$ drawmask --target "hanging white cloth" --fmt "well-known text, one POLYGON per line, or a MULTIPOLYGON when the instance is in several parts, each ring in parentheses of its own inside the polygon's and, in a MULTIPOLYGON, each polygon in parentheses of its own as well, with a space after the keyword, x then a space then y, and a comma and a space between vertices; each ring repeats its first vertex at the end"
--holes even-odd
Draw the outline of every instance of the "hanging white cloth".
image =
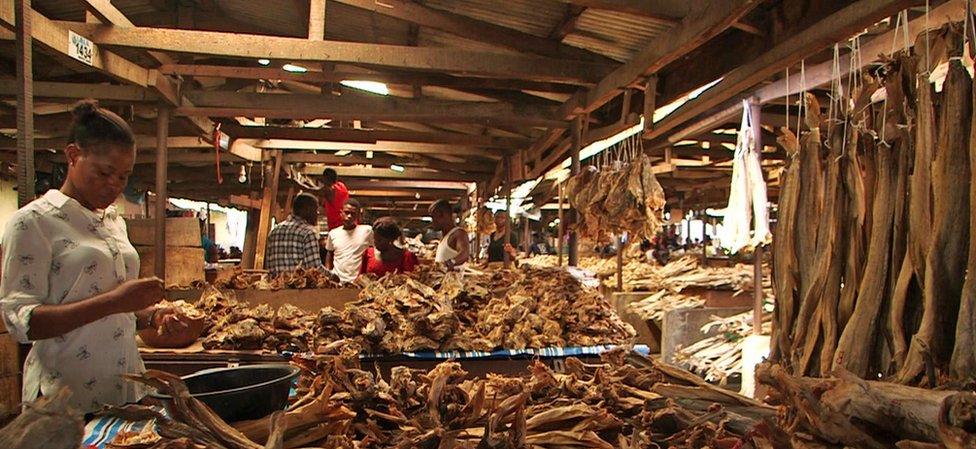
POLYGON ((768 243, 772 238, 769 230, 767 193, 760 162, 760 149, 756 144, 756 133, 760 132, 760 124, 753 124, 748 100, 743 100, 743 113, 735 151, 729 201, 726 210, 720 240, 722 245, 734 254, 745 247, 752 247, 768 243))

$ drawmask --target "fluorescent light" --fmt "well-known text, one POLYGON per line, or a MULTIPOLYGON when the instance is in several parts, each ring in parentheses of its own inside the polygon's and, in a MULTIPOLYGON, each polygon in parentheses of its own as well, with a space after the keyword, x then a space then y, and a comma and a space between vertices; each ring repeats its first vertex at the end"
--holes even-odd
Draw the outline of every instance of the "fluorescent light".
POLYGON ((389 95, 389 91, 388 86, 384 83, 372 81, 350 80, 344 80, 339 83, 344 86, 369 92, 381 95, 389 95))
POLYGON ((291 64, 290 63, 282 66, 282 69, 288 72, 295 73, 303 73, 307 72, 307 68, 306 68, 302 66, 291 64))
POLYGON ((270 65, 271 61, 269 59, 261 58, 262 59, 258 59, 258 63, 263 66, 267 66, 270 65))
POLYGON ((423 216, 425 217, 421 217, 421 220, 425 222, 431 222, 433 221, 431 217, 427 216, 423 216))
POLYGON ((372 159, 373 157, 373 151, 371 150, 367 150, 366 153, 366 158, 368 159, 372 159))
POLYGON ((391 164, 389 168, 394 171, 398 172, 402 172, 401 173, 405 171, 405 169, 403 166, 395 164, 391 164))
POLYGON ((351 151, 347 150, 339 150, 334 153, 335 156, 339 157, 343 157, 348 155, 351 154, 351 151))

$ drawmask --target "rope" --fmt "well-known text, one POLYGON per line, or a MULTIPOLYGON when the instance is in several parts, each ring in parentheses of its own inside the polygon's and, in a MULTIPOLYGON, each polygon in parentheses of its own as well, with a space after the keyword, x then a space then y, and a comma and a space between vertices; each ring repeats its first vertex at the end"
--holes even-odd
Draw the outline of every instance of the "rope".
POLYGON ((789 71, 789 67, 787 67, 785 72, 786 94, 786 121, 785 119, 787 131, 791 130, 790 129, 790 105, 791 107, 790 101, 789 76, 790 78, 789 71))
POLYGON ((216 174, 217 184, 223 184, 223 179, 221 171, 220 149, 221 127, 221 122, 216 122, 213 133, 213 140, 215 152, 216 174))
POLYGON ((805 97, 807 93, 807 88, 805 74, 805 60, 801 60, 801 74, 800 78, 801 88, 800 96, 799 100, 800 106, 799 112, 797 118, 797 136, 799 137, 800 132, 801 128, 801 123, 802 117, 805 112, 808 113, 805 97))

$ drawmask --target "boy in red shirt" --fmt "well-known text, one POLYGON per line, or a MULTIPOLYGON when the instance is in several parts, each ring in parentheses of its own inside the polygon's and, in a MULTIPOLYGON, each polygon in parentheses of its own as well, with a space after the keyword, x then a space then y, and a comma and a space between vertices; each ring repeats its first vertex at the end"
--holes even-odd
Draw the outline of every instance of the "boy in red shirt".
POLYGON ((325 168, 323 174, 325 187, 323 189, 324 195, 323 206, 326 216, 329 230, 334 229, 343 225, 344 218, 342 210, 349 198, 349 193, 348 189, 344 183, 338 180, 338 176, 336 170, 332 168, 325 168))

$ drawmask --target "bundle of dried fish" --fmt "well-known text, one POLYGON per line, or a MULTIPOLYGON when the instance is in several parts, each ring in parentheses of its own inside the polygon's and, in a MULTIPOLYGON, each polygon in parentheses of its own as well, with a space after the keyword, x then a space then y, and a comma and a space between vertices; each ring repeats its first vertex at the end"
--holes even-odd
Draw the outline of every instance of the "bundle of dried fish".
POLYGON ((70 391, 66 386, 50 397, 42 397, 25 406, 23 411, 12 421, 0 430, 0 447, 14 449, 75 449, 81 446, 82 439, 84 432, 84 426, 81 415, 67 405, 71 395, 70 391))
POLYGON ((570 203, 580 214, 576 226, 579 234, 597 241, 605 240, 606 235, 610 233, 619 234, 626 231, 635 239, 652 238, 660 228, 661 216, 665 203, 664 191, 654 176, 650 159, 642 154, 616 170, 597 171, 594 167, 589 167, 567 181, 567 195, 570 203))
POLYGON ((302 289, 326 289, 341 288, 344 286, 333 273, 321 269, 300 267, 292 271, 277 273, 273 275, 263 272, 246 271, 238 267, 226 278, 215 283, 216 287, 221 289, 244 290, 248 289, 263 290, 302 289))
POLYGON ((262 304, 255 307, 248 302, 236 299, 231 292, 221 292, 214 287, 203 293, 195 306, 206 314, 209 323, 204 330, 203 345, 204 349, 247 350, 264 349, 274 351, 288 350, 293 351, 307 351, 313 338, 312 329, 315 320, 314 316, 290 304, 286 304, 274 309, 266 304, 262 304))
POLYGON ((189 390, 179 377, 169 373, 154 370, 150 370, 142 374, 126 376, 128 380, 143 383, 172 398, 167 404, 167 413, 163 414, 151 407, 142 405, 130 405, 108 408, 101 413, 133 421, 154 420, 160 438, 153 447, 198 447, 232 449, 280 449, 284 448, 282 436, 287 425, 282 412, 276 412, 270 416, 270 437, 266 445, 256 443, 239 431, 225 422, 206 405, 197 399, 190 396, 189 390))
MULTIPOLYGON (((689 367, 693 371, 704 375, 706 380, 719 383, 724 385, 732 375, 742 372, 742 356, 743 344, 747 336, 753 333, 753 311, 743 313, 726 318, 714 317, 700 329, 706 334, 717 332, 715 336, 705 338, 684 348, 680 348, 675 356, 675 361, 683 366, 689 367)), ((769 335, 772 327, 772 314, 763 314, 762 327, 762 334, 769 335)))

